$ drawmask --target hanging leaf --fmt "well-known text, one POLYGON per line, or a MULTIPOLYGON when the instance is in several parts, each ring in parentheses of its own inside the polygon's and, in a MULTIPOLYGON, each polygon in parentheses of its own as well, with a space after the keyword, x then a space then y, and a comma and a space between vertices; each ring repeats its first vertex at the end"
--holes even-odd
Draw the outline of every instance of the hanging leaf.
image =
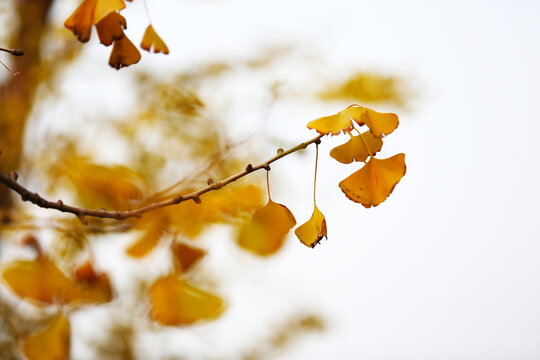
POLYGON ((375 137, 369 130, 360 135, 351 137, 349 141, 332 149, 330 153, 330 156, 342 163, 348 164, 354 161, 361 161, 365 162, 368 156, 374 155, 381 150, 383 143, 381 139, 375 137))
POLYGON ((149 291, 151 309, 150 310, 150 317, 164 325, 169 325, 171 326, 192 324, 198 321, 204 320, 208 320, 216 318, 222 313, 224 306, 223 302, 219 297, 196 288, 179 278, 177 274, 171 274, 157 280, 151 287, 149 291))
POLYGON ((188 243, 178 242, 173 245, 172 250, 174 257, 175 255, 177 271, 182 272, 186 272, 203 257, 207 254, 205 251, 201 249, 187 244, 188 243))
POLYGON ((258 209, 254 214, 250 222, 246 223, 242 228, 239 234, 237 241, 238 245, 258 255, 264 256, 273 254, 279 250, 283 244, 288 231, 297 223, 294 217, 287 207, 269 200, 267 204, 262 208, 258 209))
POLYGON ((126 67, 136 63, 140 60, 141 56, 140 52, 138 50, 128 38, 125 34, 120 40, 114 41, 113 47, 109 61, 109 65, 114 68, 118 70, 123 67, 126 67))
POLYGON ((141 44, 141 48, 150 52, 152 47, 155 54, 161 52, 164 54, 169 54, 168 48, 164 41, 160 38, 153 28, 150 24, 146 29, 141 44))
POLYGON ((79 6, 65 22, 64 26, 72 31, 79 41, 86 42, 90 39, 91 31, 91 26, 98 23, 105 17, 111 13, 123 9, 125 6, 123 0, 84 0, 79 6))
POLYGON ((51 304, 54 303, 66 304, 83 298, 83 295, 55 265, 51 260, 46 257, 42 256, 34 260, 18 260, 7 264, 2 271, 2 278, 15 293, 24 298, 29 298, 34 300, 51 304))
POLYGON ((124 35, 124 31, 127 27, 126 19, 121 15, 117 12, 112 12, 105 17, 96 24, 96 29, 101 43, 106 46, 110 46, 114 41, 121 39, 124 35))
POLYGON ((22 340, 22 349, 26 357, 30 360, 64 360, 69 358, 70 346, 70 324, 68 318, 61 314, 59 314, 43 329, 30 335, 22 340))
POLYGON ((384 201, 391 193, 396 185, 406 172, 405 155, 401 153, 390 158, 382 159, 370 158, 366 165, 339 183, 341 189, 349 199, 355 202, 360 203, 367 208, 378 205, 384 201))
POLYGON ((342 132, 346 132, 352 130, 353 126, 352 119, 359 116, 360 110, 356 107, 350 107, 336 114, 320 118, 312 121, 308 123, 307 128, 314 129, 321 134, 326 134, 337 135, 342 132))
POLYGON ((65 22, 64 26, 72 31, 75 36, 77 36, 78 40, 82 42, 86 42, 90 39, 91 31, 91 27, 93 23, 94 15, 95 8, 97 0, 84 0, 79 6, 65 22))
POLYGON ((323 237, 327 238, 327 227, 325 218, 315 204, 314 210, 310 219, 305 223, 300 226, 295 230, 295 234, 302 243, 307 246, 313 248, 321 241, 323 237))

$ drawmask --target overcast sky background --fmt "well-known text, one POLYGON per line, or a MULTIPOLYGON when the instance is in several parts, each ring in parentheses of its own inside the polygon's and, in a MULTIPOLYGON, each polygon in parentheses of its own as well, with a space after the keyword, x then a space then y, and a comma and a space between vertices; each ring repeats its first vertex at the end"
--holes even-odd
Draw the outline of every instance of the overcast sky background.
MULTIPOLYGON (((533 1, 457 1, 447 2, 409 1, 247 1, 148 0, 152 23, 172 51, 168 56, 144 54, 140 66, 161 76, 219 59, 230 61, 255 55, 266 48, 289 46, 293 48, 282 64, 261 76, 238 73, 207 94, 217 112, 221 103, 229 105, 221 116, 230 121, 233 130, 243 135, 261 116, 261 108, 267 120, 266 131, 288 145, 314 136, 304 125, 312 119, 342 110, 336 103, 316 103, 311 96, 296 96, 304 90, 308 95, 334 76, 338 79, 360 69, 403 77, 415 93, 407 109, 376 108, 380 111, 398 111, 401 127, 386 139, 381 158, 405 152, 408 172, 386 203, 369 211, 345 198, 336 184, 359 167, 339 164, 328 156, 329 149, 342 140, 324 141, 320 148, 318 205, 327 218, 329 240, 311 251, 291 236, 282 254, 263 262, 239 251, 231 242, 215 240, 228 237, 224 228, 212 229, 202 241, 214 249, 201 272, 219 272, 225 280, 219 285, 231 305, 223 321, 179 330, 142 334, 138 347, 151 358, 179 353, 189 354, 188 358, 229 358, 258 338, 263 339, 275 324, 300 311, 318 314, 328 322, 325 333, 304 336, 274 358, 284 359, 540 359, 540 232, 538 222, 540 155, 538 103, 540 87, 540 3, 533 1), (259 106, 266 101, 260 89, 276 76, 295 97, 281 100, 269 109, 259 106)), ((63 128, 57 118, 67 118, 72 106, 87 114, 102 111, 120 115, 137 100, 128 92, 133 67, 116 72, 106 65, 109 49, 98 46, 95 32, 80 64, 65 74, 59 89, 68 105, 59 104, 35 120, 36 129, 63 128)), ((291 156, 272 167, 274 200, 288 205, 300 225, 312 215, 311 194, 314 148, 308 149, 308 156, 291 156)), ((127 33, 137 44, 147 23, 142 3, 136 0, 124 11, 129 27, 127 33)), ((128 241, 112 245, 101 242, 96 245, 106 268, 125 247, 128 241)), ((74 8, 68 0, 57 7, 55 15, 61 23, 74 8)), ((93 333, 81 316, 73 325, 74 331, 93 333)), ((73 350, 84 353, 84 344, 76 339, 73 350)), ((159 262, 159 250, 147 264, 159 262)), ((145 265, 142 271, 151 272, 153 268, 145 265)))

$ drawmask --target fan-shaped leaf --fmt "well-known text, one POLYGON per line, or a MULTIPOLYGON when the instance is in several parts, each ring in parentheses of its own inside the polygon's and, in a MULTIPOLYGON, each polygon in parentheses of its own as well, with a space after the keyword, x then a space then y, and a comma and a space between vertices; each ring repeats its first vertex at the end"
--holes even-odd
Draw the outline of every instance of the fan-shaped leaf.
POLYGON ((309 247, 315 247, 320 241, 323 237, 327 237, 327 230, 325 218, 315 204, 314 210, 310 219, 305 223, 300 226, 295 230, 295 234, 303 244, 309 247))
POLYGON ((96 24, 96 28, 100 42, 106 46, 110 46, 113 42, 120 39, 124 36, 124 31, 127 27, 126 19, 121 15, 117 12, 112 12, 105 17, 96 24))
POLYGON ((222 313, 224 306, 223 302, 219 297, 201 290, 178 278, 178 274, 171 274, 157 280, 151 287, 149 292, 151 308, 150 311, 150 317, 154 320, 166 325, 180 325, 191 324, 203 320, 208 320, 216 318, 222 313))
POLYGON ((370 158, 366 165, 339 183, 339 185, 342 190, 349 199, 355 202, 361 203, 364 207, 368 208, 372 206, 376 206, 383 202, 390 194, 393 190, 395 186, 406 172, 405 155, 401 153, 390 158, 382 159, 370 158))
POLYGON ((22 340, 22 349, 26 357, 30 360, 63 360, 68 359, 70 348, 70 324, 68 318, 61 314, 59 314, 43 329, 30 335, 22 340))
POLYGON ((354 119, 360 126, 364 125, 364 124, 368 126, 375 137, 380 138, 393 132, 397 127, 399 123, 398 116, 393 113, 380 113, 365 107, 359 106, 355 106, 355 108, 359 109, 360 116, 354 117, 354 119))
POLYGON ((112 12, 118 11, 125 8, 124 0, 97 0, 96 3, 93 21, 94 24, 96 24, 101 21, 101 20, 112 12))
POLYGON ((264 207, 257 210, 252 217, 251 221, 243 226, 238 237, 238 245, 259 255, 269 255, 274 253, 280 249, 284 242, 286 236, 289 231, 296 223, 294 216, 287 207, 270 200, 264 207))
POLYGON ((320 118, 312 121, 308 123, 307 128, 314 129, 321 134, 326 134, 337 135, 343 132, 352 130, 353 126, 352 119, 359 116, 361 111, 358 107, 350 107, 336 114, 320 118))
POLYGON ((84 0, 76 9, 69 18, 65 21, 64 26, 72 31, 75 36, 77 36, 78 40, 82 42, 86 42, 90 39, 91 31, 91 27, 93 23, 95 9, 97 0, 84 0))
POLYGON ((154 30, 152 25, 149 25, 146 30, 143 37, 141 44, 141 48, 150 52, 152 47, 155 54, 161 52, 164 54, 169 54, 169 49, 165 43, 154 30))
POLYGON ((205 251, 201 249, 187 244, 188 243, 178 242, 173 245, 172 251, 177 261, 177 270, 183 272, 187 271, 203 257, 207 254, 205 251))
POLYGON ((349 141, 332 149, 330 153, 331 157, 342 163, 348 164, 354 161, 366 161, 367 157, 371 155, 374 155, 381 150, 383 143, 381 139, 375 137, 370 131, 366 131, 360 136, 354 136, 349 139, 349 141))
POLYGON ((109 63, 110 66, 119 70, 120 68, 129 66, 136 63, 141 59, 141 55, 137 48, 133 44, 125 34, 122 38, 114 42, 113 48, 110 56, 109 63))

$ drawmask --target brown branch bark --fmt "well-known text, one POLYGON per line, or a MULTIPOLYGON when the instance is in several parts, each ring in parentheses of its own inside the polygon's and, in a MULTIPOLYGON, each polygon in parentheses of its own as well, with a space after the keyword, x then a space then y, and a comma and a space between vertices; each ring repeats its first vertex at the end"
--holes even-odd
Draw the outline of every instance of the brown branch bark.
POLYGON ((38 194, 32 192, 17 182, 19 176, 12 170, 9 176, 0 171, 0 181, 9 188, 18 193, 23 201, 28 201, 40 207, 55 209, 61 212, 71 213, 75 215, 85 224, 87 223, 86 216, 122 220, 134 217, 141 217, 145 213, 168 206, 175 205, 188 200, 192 200, 198 203, 201 202, 200 196, 208 192, 219 189, 255 171, 262 169, 270 170, 270 164, 294 152, 307 148, 307 146, 313 143, 320 143, 320 138, 325 135, 319 135, 309 140, 285 151, 278 151, 278 154, 268 160, 267 161, 255 166, 248 164, 245 170, 235 174, 227 178, 217 181, 211 181, 207 187, 185 195, 178 195, 166 200, 150 204, 133 210, 117 211, 109 211, 102 209, 86 209, 64 204, 62 200, 54 202, 45 199, 38 194))

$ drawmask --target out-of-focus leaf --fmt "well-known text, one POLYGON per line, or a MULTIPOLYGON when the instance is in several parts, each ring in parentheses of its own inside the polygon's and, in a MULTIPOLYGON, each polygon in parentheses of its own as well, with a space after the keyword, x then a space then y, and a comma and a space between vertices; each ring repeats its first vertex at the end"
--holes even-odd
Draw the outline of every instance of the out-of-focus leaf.
POLYGON ((141 44, 141 48, 150 52, 152 47, 155 54, 161 52, 164 54, 169 54, 169 49, 165 43, 154 30, 152 25, 149 25, 146 30, 143 37, 141 44))
POLYGON ((69 358, 70 346, 70 324, 68 318, 61 314, 59 314, 43 329, 22 339, 22 349, 26 357, 30 360, 64 360, 69 358))
POLYGON ((375 137, 370 131, 366 131, 360 136, 353 136, 347 142, 332 149, 330 153, 330 156, 342 163, 348 164, 354 161, 366 161, 367 157, 371 155, 374 155, 381 150, 383 143, 381 139, 375 137))
POLYGON ((91 26, 100 22, 105 17, 111 13, 123 9, 125 6, 123 0, 84 0, 64 23, 65 27, 69 29, 77 36, 79 41, 86 42, 90 39, 91 31, 91 26))
POLYGON ((97 0, 94 15, 93 23, 96 24, 101 20, 112 12, 118 11, 125 8, 124 0, 97 0))
POLYGON ((142 183, 141 177, 130 170, 122 166, 106 166, 93 164, 82 158, 75 158, 67 161, 65 173, 75 186, 81 198, 87 206, 96 207, 103 207, 115 210, 124 210, 131 205, 132 200, 140 200, 142 197, 142 192, 137 183, 142 183))
POLYGON ((114 68, 118 70, 123 67, 126 67, 136 63, 141 59, 141 55, 137 48, 133 44, 125 34, 121 39, 114 41, 114 45, 109 59, 109 65, 114 68))
POLYGON ((406 172, 405 155, 401 153, 390 158, 384 159, 377 159, 372 157, 362 168, 340 182, 339 186, 348 198, 353 201, 361 204, 367 208, 378 205, 384 201, 391 193, 396 185, 406 172))
POLYGON ((210 320, 216 318, 222 313, 224 306, 223 301, 218 297, 195 287, 180 279, 177 274, 171 274, 157 280, 151 287, 149 292, 151 308, 149 314, 152 319, 162 324, 171 326, 192 324, 198 321, 205 320, 210 320))
POLYGON ((324 236, 327 238, 327 230, 325 218, 315 204, 314 206, 314 210, 310 219, 305 223, 298 227, 295 231, 295 233, 299 240, 305 245, 312 248, 316 246, 324 236))
POLYGON ((124 35, 124 31, 127 27, 126 19, 121 15, 117 12, 112 12, 105 17, 96 24, 96 29, 101 43, 106 46, 110 46, 114 41, 121 39, 124 35))
POLYGON ((255 212, 250 222, 246 223, 242 228, 239 234, 237 241, 238 245, 258 255, 264 256, 273 254, 279 250, 283 244, 286 236, 290 229, 296 224, 296 220, 287 207, 269 200, 267 204, 255 212))
POLYGON ((56 266, 49 258, 42 256, 34 260, 19 260, 8 263, 2 270, 2 277, 7 284, 15 293, 24 298, 28 298, 45 303, 58 303, 62 304, 71 302, 82 299, 83 295, 56 266))
POLYGON ((145 233, 140 237, 126 249, 126 253, 131 256, 137 258, 141 258, 147 255, 150 251, 154 249, 159 242, 164 230, 164 224, 158 220, 154 222, 148 223, 148 227, 145 229, 145 233))
POLYGON ((173 245, 172 250, 174 256, 176 260, 177 271, 182 272, 186 272, 202 258, 206 255, 206 251, 183 242, 178 242, 173 245))
POLYGON ((344 82, 334 85, 326 86, 325 91, 320 94, 321 98, 325 100, 351 100, 362 103, 387 103, 397 105, 403 105, 405 97, 401 89, 403 87, 402 80, 396 77, 379 75, 374 73, 361 72, 353 75, 344 82))
POLYGON ((78 286, 80 287, 86 298, 94 302, 102 303, 110 301, 113 296, 112 288, 109 277, 106 273, 97 273, 94 268, 94 267, 90 261, 86 261, 76 269, 75 274, 78 286))

